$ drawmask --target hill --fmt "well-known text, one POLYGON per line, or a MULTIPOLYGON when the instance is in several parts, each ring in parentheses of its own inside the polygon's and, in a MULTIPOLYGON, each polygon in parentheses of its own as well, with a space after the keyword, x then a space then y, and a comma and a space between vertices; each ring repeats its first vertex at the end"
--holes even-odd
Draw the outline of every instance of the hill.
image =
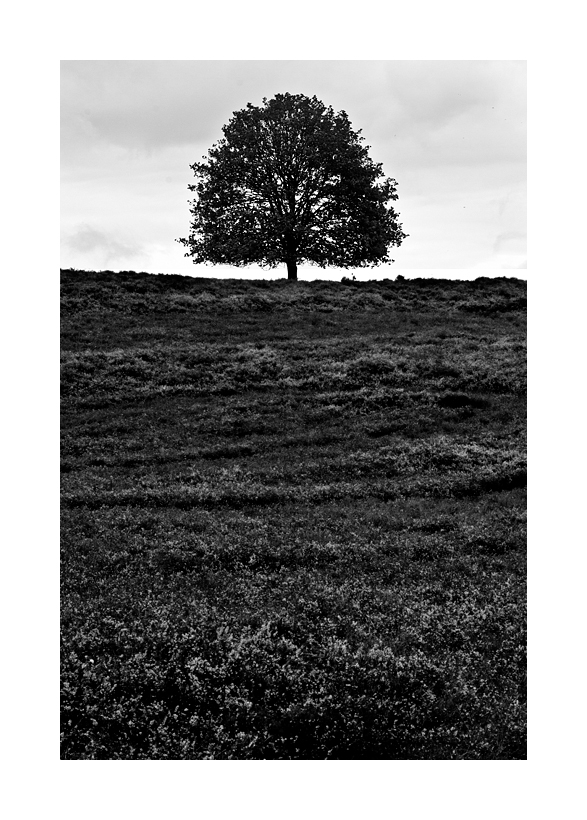
POLYGON ((62 758, 71 759, 525 759, 525 324, 526 284, 514 279, 309 282, 221 280, 133 273, 62 271, 62 758))

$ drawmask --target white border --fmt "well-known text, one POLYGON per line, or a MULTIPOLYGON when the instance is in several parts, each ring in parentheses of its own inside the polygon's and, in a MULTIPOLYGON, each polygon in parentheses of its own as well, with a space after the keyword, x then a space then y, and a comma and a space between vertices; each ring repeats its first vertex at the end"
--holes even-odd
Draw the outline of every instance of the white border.
POLYGON ((5 15, 10 49, 4 53, 8 107, 5 154, 12 170, 7 193, 4 348, 8 374, 4 427, 9 451, 5 469, 4 624, 8 626, 3 685, 7 724, 3 740, 9 760, 4 797, 9 816, 32 818, 54 813, 64 820, 141 817, 262 818, 398 817, 476 820, 541 816, 577 817, 580 804, 584 729, 582 653, 584 533, 578 517, 584 505, 584 374, 583 285, 584 159, 582 28, 577 5, 562 1, 555 11, 517 0, 481 5, 464 2, 393 4, 367 1, 352 7, 333 2, 182 4, 172 1, 156 8, 119 0, 86 6, 71 2, 13 4, 5 15), (529 59, 530 139, 529 234, 530 352, 530 756, 527 762, 468 762, 466 767, 443 761, 338 762, 296 761, 293 766, 279 761, 223 762, 59 762, 57 726, 57 436, 58 88, 60 59, 529 59))

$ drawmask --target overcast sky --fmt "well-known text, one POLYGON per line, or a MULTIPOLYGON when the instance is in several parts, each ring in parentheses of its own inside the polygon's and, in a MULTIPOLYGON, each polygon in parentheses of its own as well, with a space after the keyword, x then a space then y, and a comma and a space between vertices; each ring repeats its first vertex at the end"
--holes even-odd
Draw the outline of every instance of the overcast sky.
MULTIPOLYGON (((222 137, 222 128, 234 111, 284 92, 315 95, 326 105, 347 112, 354 129, 361 129, 373 160, 382 163, 385 174, 397 179, 399 200, 394 204, 408 238, 392 253, 396 264, 357 271, 359 278, 392 277, 455 270, 455 276, 505 275, 526 276, 526 65, 523 61, 61 61, 61 231, 61 266, 92 270, 124 270, 216 276, 286 276, 285 268, 268 274, 256 266, 245 268, 193 265, 175 239, 189 234, 188 186, 194 179, 189 167, 222 137)), ((313 266, 300 266, 299 278, 338 278, 347 271, 325 271, 313 266)))

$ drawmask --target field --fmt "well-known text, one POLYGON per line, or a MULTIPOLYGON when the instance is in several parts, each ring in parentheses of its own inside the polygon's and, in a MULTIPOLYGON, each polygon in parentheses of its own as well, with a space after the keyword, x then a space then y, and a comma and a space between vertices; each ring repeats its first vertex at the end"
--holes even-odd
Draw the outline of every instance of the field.
POLYGON ((526 759, 526 284, 521 280, 332 282, 239 281, 127 273, 62 271, 62 724, 62 759, 526 759))

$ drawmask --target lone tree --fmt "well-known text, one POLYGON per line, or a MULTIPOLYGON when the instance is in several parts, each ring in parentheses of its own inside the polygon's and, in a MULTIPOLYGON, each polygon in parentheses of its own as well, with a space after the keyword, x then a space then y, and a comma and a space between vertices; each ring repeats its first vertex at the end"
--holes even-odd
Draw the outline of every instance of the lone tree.
POLYGON ((330 265, 344 268, 373 266, 392 261, 387 253, 391 246, 399 246, 406 236, 390 203, 397 199, 395 179, 384 178, 381 164, 372 162, 360 131, 353 131, 345 111, 336 113, 313 96, 281 94, 257 107, 249 103, 245 109, 236 112, 223 130, 224 137, 210 149, 204 161, 191 166, 197 181, 188 188, 198 196, 191 203, 192 224, 188 238, 179 239, 195 263, 205 262, 243 266, 254 263, 271 268, 285 262, 290 280, 297 280, 297 263, 306 262, 323 267, 330 265))

